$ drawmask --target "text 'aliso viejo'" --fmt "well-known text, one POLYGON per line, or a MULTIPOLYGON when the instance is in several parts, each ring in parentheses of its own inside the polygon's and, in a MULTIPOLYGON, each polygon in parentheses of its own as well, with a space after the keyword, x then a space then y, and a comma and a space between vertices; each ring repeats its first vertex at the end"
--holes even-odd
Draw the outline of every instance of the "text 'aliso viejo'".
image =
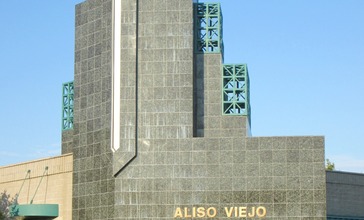
MULTIPOLYGON (((224 207, 223 215, 224 215, 229 218, 251 218, 256 217, 263 218, 265 217, 267 213, 266 208, 262 206, 254 207, 241 206, 239 207, 224 207)), ((203 218, 207 217, 212 218, 216 217, 218 213, 216 208, 214 207, 207 207, 209 208, 201 207, 195 207, 189 208, 186 207, 182 208, 176 208, 174 215, 174 218, 203 218)))

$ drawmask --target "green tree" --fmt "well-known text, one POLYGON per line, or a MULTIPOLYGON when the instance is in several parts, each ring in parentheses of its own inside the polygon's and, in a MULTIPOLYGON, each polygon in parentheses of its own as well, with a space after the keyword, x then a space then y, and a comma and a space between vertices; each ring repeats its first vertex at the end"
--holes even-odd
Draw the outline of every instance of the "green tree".
POLYGON ((17 202, 15 198, 11 198, 9 193, 8 195, 6 191, 5 191, 0 194, 0 220, 6 220, 11 219, 10 216, 10 209, 11 205, 15 205, 17 202))
POLYGON ((326 159, 326 170, 330 171, 334 171, 335 169, 335 164, 328 159, 326 159))
POLYGON ((0 212, 0 220, 5 220, 5 217, 1 211, 0 212))

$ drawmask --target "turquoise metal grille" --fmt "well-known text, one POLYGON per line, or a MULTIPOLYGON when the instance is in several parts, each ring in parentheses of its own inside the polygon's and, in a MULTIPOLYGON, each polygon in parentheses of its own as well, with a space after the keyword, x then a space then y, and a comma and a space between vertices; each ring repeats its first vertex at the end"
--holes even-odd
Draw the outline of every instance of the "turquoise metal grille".
POLYGON ((74 87, 73 80, 72 82, 68 82, 63 84, 62 100, 62 130, 66 130, 74 128, 73 127, 74 107, 74 87))
POLYGON ((222 15, 221 10, 220 3, 194 3, 195 21, 195 53, 223 53, 222 26, 222 15))
POLYGON ((245 115, 250 116, 250 109, 249 96, 250 98, 249 89, 249 77, 247 68, 247 64, 224 64, 222 68, 223 84, 223 115, 245 115))

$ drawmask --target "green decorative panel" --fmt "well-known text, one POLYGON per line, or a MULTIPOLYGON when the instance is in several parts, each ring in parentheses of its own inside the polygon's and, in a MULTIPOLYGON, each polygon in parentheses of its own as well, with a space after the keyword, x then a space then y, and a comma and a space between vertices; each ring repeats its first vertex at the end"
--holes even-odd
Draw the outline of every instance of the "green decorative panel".
POLYGON ((249 90, 249 77, 247 68, 247 64, 224 64, 222 68, 223 84, 222 94, 223 98, 223 115, 245 115, 250 116, 249 90))
POLYGON ((222 27, 222 17, 220 3, 194 3, 195 21, 195 53, 223 53, 222 27))
POLYGON ((74 107, 74 86, 73 81, 71 82, 65 83, 63 84, 62 101, 62 130, 66 130, 74 128, 73 127, 74 107))

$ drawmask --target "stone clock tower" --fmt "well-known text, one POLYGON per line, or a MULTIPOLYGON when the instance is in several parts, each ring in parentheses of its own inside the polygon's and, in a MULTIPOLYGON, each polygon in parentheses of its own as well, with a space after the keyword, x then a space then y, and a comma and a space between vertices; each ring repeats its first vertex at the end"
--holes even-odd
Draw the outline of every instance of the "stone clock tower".
POLYGON ((326 202, 324 156, 324 138, 315 136, 295 137, 251 137, 250 132, 249 74, 246 64, 224 64, 224 51, 222 33, 222 15, 219 3, 200 3, 189 0, 88 0, 76 6, 75 71, 74 81, 65 85, 62 148, 63 153, 73 153, 74 162, 73 177, 73 219, 172 219, 199 218, 234 219, 245 218, 288 219, 326 219, 326 202))

